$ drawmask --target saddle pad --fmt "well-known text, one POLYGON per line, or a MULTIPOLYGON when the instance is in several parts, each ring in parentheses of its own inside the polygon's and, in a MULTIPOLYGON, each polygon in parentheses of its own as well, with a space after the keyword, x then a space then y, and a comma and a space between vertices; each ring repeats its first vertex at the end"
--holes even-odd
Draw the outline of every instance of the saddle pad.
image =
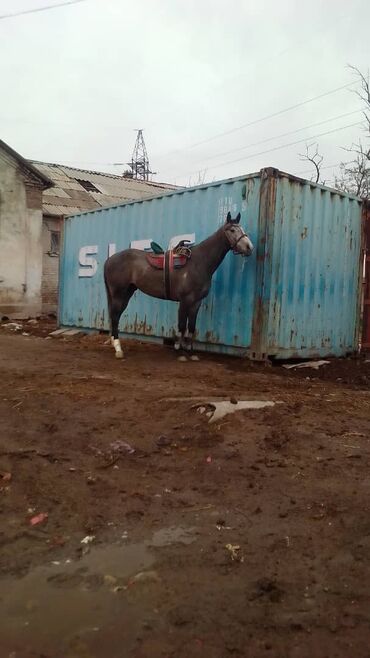
MULTIPOLYGON (((147 262, 154 268, 160 270, 164 270, 165 254, 158 254, 160 255, 152 254, 146 254, 147 262)), ((178 256, 174 255, 173 261, 174 269, 178 269, 185 266, 188 260, 186 256, 178 256)))

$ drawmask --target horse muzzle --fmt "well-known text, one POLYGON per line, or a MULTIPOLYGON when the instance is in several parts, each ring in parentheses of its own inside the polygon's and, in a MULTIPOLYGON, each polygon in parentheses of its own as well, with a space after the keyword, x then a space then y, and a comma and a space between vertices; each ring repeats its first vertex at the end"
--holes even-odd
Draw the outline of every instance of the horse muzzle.
POLYGON ((252 254, 254 250, 254 246, 250 240, 247 236, 242 236, 236 243, 234 246, 233 251, 234 255, 240 255, 244 257, 248 257, 252 254))

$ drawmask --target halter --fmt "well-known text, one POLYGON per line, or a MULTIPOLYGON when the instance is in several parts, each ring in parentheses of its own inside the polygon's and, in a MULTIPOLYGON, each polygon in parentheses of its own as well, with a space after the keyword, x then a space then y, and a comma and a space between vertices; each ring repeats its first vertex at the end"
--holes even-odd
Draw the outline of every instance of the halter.
POLYGON ((240 240, 245 237, 248 237, 246 233, 244 231, 239 225, 238 227, 241 232, 241 234, 234 243, 233 245, 230 240, 228 234, 229 231, 225 230, 226 236, 230 246, 230 248, 232 248, 234 256, 235 255, 240 255, 239 252, 236 251, 236 247, 240 240))

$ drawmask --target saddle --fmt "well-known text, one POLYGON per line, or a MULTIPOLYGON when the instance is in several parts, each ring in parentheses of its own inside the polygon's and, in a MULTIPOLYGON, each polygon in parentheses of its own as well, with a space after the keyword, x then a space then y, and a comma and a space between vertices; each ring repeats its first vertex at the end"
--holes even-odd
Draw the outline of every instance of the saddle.
POLYGON ((170 286, 170 275, 173 270, 183 268, 191 257, 191 250, 189 246, 186 246, 190 243, 182 239, 173 250, 164 251, 161 246, 154 242, 151 242, 152 253, 147 253, 146 258, 151 267, 157 270, 162 270, 164 273, 164 278, 166 297, 169 299, 171 295, 170 286))

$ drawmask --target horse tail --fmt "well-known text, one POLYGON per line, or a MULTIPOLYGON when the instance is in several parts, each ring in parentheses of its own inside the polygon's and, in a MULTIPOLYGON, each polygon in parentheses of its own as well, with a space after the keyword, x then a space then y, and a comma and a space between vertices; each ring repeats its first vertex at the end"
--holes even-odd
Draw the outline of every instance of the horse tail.
POLYGON ((108 282, 107 280, 106 265, 104 267, 104 281, 106 292, 108 307, 109 316, 110 324, 111 325, 112 318, 111 317, 111 313, 112 297, 108 282))

